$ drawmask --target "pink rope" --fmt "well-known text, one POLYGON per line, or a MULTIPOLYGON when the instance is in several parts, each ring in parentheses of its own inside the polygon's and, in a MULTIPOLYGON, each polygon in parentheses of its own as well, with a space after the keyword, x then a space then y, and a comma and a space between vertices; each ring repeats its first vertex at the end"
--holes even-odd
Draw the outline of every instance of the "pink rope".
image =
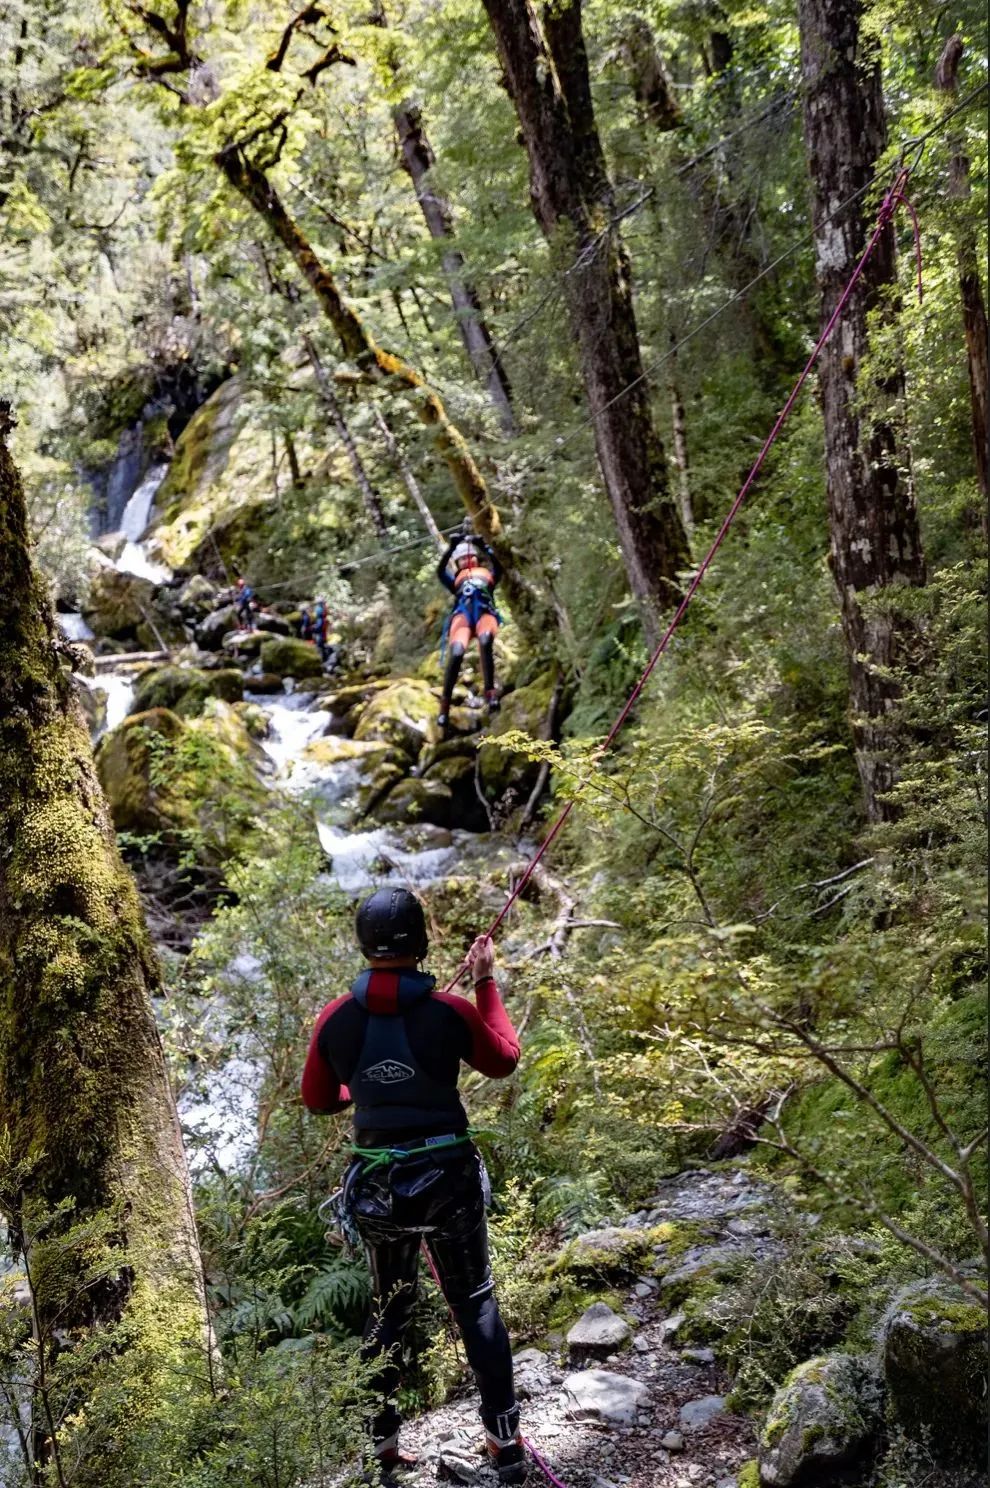
POLYGON ((529 1452, 534 1461, 553 1488, 567 1488, 566 1484, 556 1475, 546 1460, 529 1439, 523 1436, 522 1443, 529 1452))
MULTIPOLYGON (((830 337, 866 265, 898 206, 902 204, 910 211, 915 227, 919 267, 919 294, 920 290, 920 234, 914 209, 903 194, 910 176, 910 169, 903 166, 881 203, 875 229, 813 350, 792 389, 741 489, 731 505, 715 538, 696 571, 666 630, 598 751, 599 758, 607 752, 623 727, 683 618, 790 414, 824 346, 830 337)), ((493 937, 526 887, 537 867, 563 829, 576 803, 573 799, 562 810, 486 933, 493 937)), ((456 986, 468 966, 465 959, 443 990, 448 993, 456 986)))

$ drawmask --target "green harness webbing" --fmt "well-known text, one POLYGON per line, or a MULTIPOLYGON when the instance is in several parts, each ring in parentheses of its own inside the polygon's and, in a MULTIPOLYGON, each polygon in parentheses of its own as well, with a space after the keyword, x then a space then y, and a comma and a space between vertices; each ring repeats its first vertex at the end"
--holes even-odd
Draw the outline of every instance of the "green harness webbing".
POLYGON ((372 1171, 391 1162, 415 1155, 440 1151, 470 1141, 473 1133, 467 1132, 461 1135, 451 1136, 442 1141, 429 1142, 413 1148, 391 1147, 381 1147, 365 1148, 352 1144, 349 1150, 366 1163, 366 1171, 372 1171))
POLYGON ((463 1134, 447 1136, 444 1140, 427 1142, 422 1145, 411 1148, 397 1147, 361 1147, 352 1143, 349 1149, 354 1156, 360 1157, 367 1164, 366 1171, 371 1171, 394 1160, 400 1160, 405 1157, 444 1150, 450 1147, 483 1138, 497 1138, 502 1134, 492 1128, 469 1127, 463 1134))

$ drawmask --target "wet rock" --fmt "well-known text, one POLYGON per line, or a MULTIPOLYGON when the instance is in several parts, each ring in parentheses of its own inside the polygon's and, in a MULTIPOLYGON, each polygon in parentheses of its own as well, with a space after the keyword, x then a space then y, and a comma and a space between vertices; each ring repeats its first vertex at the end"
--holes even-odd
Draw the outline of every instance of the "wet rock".
POLYGON ((440 759, 430 765, 424 773, 425 780, 444 786, 451 793, 451 820, 468 831, 488 831, 491 826, 486 808, 479 797, 477 781, 477 761, 473 749, 470 756, 456 755, 440 759))
POLYGON ((644 1384, 625 1376, 598 1369, 590 1369, 567 1375, 562 1388, 568 1403, 569 1414, 585 1418, 598 1419, 621 1425, 635 1424, 638 1411, 648 1403, 650 1392, 644 1384))
POLYGON ((323 664, 315 647, 308 642, 284 637, 272 637, 264 640, 260 647, 260 658, 263 671, 297 679, 323 676, 323 664))
POLYGON ((267 633, 287 637, 292 637, 294 633, 291 623, 288 619, 277 614, 267 611, 263 611, 254 618, 254 629, 267 633))
POLYGON ((108 637, 121 641, 137 641, 140 626, 145 624, 147 615, 153 607, 155 586, 148 580, 110 568, 99 569, 92 581, 87 600, 82 610, 85 620, 97 636, 108 637))
POLYGON ((453 809, 453 798, 450 789, 437 780, 405 778, 400 780, 389 792, 372 807, 369 814, 382 824, 397 824, 427 822, 441 827, 454 825, 456 819, 453 809))
POLYGON ((681 1407, 679 1415, 682 1428, 688 1432, 702 1429, 724 1412, 726 1401, 724 1396, 710 1395, 686 1403, 681 1407))
POLYGON ((262 646, 265 638, 264 633, 256 630, 242 631, 238 629, 230 631, 223 637, 222 646, 225 651, 231 653, 233 659, 241 662, 256 660, 260 655, 262 646))
POLYGON ((883 1327, 883 1365, 892 1413, 910 1435, 926 1435, 940 1457, 977 1460, 986 1451, 988 1343, 985 1311, 946 1282, 921 1282, 903 1291, 888 1310, 883 1327))
POLYGON ((245 677, 245 686, 248 691, 262 696, 277 696, 284 693, 283 679, 275 673, 263 672, 259 674, 250 674, 245 677))
POLYGON ((627 1322, 621 1318, 605 1303, 598 1302, 591 1305, 567 1333, 567 1343, 573 1354, 603 1356, 629 1340, 633 1332, 627 1322))
POLYGON ((358 802, 355 819, 360 820, 374 811, 376 807, 405 777, 405 769, 391 757, 391 751, 387 750, 382 763, 376 767, 370 777, 362 783, 358 791, 358 802))
POLYGON ((413 762, 417 759, 424 744, 435 737, 438 705, 431 688, 424 682, 408 678, 392 684, 374 695, 361 711, 354 733, 355 739, 385 743, 402 752, 413 762))
POLYGON ((235 605, 228 605, 211 612, 202 619, 195 629, 196 643, 207 650, 215 651, 221 649, 224 636, 237 628, 237 613, 235 605))
POLYGON ((864 1454, 879 1430, 882 1419, 882 1386, 877 1367, 870 1359, 837 1354, 813 1359, 795 1369, 775 1395, 760 1437, 759 1454, 760 1482, 767 1488, 784 1488, 818 1479, 829 1480, 829 1475, 864 1454))
POLYGON ((381 766, 391 756, 387 745, 370 742, 359 741, 341 737, 324 735, 305 746, 303 757, 306 761, 328 767, 344 762, 357 761, 364 771, 372 771, 381 766))
POLYGON ((106 721, 106 714, 107 696, 105 692, 79 684, 76 689, 76 694, 91 736, 95 737, 104 726, 106 721))
POLYGON ((663 1448, 668 1452, 677 1453, 683 1452, 685 1445, 685 1440, 683 1435, 679 1430, 672 1429, 664 1434, 660 1443, 663 1448))
POLYGON ((529 1348, 514 1356, 513 1365, 517 1399, 524 1400, 539 1398, 551 1388, 551 1369, 549 1357, 539 1349, 529 1348))
POLYGON ((206 671, 187 667, 167 666, 149 671, 142 675, 136 687, 133 706, 134 713, 156 708, 167 708, 184 717, 192 717, 201 714, 208 700, 214 696, 230 703, 242 700, 244 687, 243 673, 231 668, 206 671))
POLYGON ((218 591, 216 585, 202 575, 195 574, 187 580, 177 596, 177 606, 188 618, 203 618, 212 610, 218 591))

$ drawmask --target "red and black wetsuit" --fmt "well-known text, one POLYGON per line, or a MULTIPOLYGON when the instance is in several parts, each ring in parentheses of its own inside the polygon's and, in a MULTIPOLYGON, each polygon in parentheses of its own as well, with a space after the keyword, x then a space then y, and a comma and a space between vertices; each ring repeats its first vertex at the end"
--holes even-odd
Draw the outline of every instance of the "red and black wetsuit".
POLYGON ((467 1117, 456 1089, 461 1061, 491 1078, 504 1078, 516 1068, 520 1045, 492 977, 476 985, 476 1006, 460 995, 435 991, 435 979, 413 970, 368 970, 356 980, 350 992, 325 1006, 313 1031, 302 1081, 303 1102, 313 1112, 334 1113, 354 1102, 356 1142, 359 1146, 383 1145, 441 1133, 461 1134, 467 1130, 467 1117))
POLYGON ((511 1074, 519 1059, 519 1042, 491 977, 476 985, 476 1006, 461 996, 435 991, 435 979, 412 969, 365 971, 348 993, 327 1005, 316 1020, 302 1079, 303 1102, 313 1112, 334 1113, 354 1102, 356 1146, 366 1148, 433 1148, 366 1170, 358 1157, 344 1181, 350 1209, 368 1252, 374 1302, 365 1334, 365 1356, 381 1360, 375 1381, 383 1402, 372 1426, 380 1453, 393 1446, 400 1420, 395 1404, 402 1342, 416 1294, 419 1244, 425 1241, 462 1337, 481 1394, 483 1422, 495 1439, 511 1440, 517 1428, 510 1343, 493 1294, 486 1223, 487 1176, 478 1150, 469 1142, 445 1143, 440 1139, 465 1135, 469 1123, 456 1086, 461 1062, 495 1079, 511 1074))

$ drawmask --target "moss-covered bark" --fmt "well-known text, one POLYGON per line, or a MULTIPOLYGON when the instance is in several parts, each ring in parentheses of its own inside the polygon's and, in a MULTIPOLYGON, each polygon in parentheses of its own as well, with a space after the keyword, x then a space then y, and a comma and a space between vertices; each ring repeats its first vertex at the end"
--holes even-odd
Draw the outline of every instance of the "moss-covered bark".
POLYGON ((332 275, 282 201, 268 175, 235 143, 218 152, 215 161, 232 187, 240 194, 288 251, 312 289, 323 313, 336 331, 343 354, 386 391, 411 400, 420 421, 429 429, 433 446, 446 465, 455 489, 478 532, 493 545, 505 568, 505 587, 513 604, 514 616, 525 627, 530 621, 536 598, 518 572, 515 557, 504 541, 499 513, 491 498, 487 483, 460 429, 451 421, 441 397, 415 368, 377 344, 364 322, 342 296, 332 275))
POLYGON ((122 1337, 140 1348, 139 1299, 155 1292, 170 1298, 154 1346, 164 1355, 182 1342, 203 1344, 206 1322, 186 1166, 162 1049, 149 1001, 160 980, 133 882, 119 856, 109 815, 97 778, 86 727, 41 581, 31 566, 24 499, 19 475, 3 440, 11 421, 0 403, 0 859, 0 1203, 37 1282, 35 1327, 43 1346, 58 1325, 59 1336, 125 1322, 122 1337), (98 1279, 93 1280, 94 1246, 73 1246, 70 1233, 87 1222, 99 1240, 98 1279))

